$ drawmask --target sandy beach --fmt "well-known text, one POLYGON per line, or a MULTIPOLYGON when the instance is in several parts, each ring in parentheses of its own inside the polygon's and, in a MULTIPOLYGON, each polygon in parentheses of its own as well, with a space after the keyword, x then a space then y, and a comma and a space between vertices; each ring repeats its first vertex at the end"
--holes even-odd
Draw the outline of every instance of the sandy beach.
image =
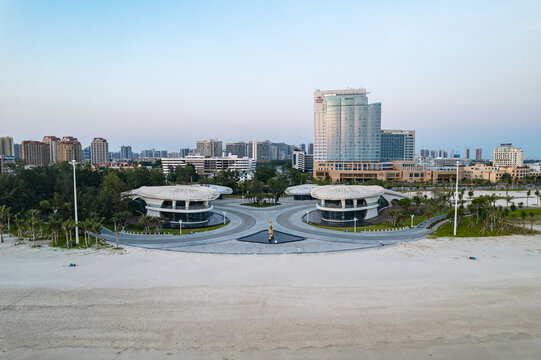
POLYGON ((372 250, 327 254, 265 255, 207 255, 128 248, 124 250, 66 250, 15 244, 11 239, 0 246, 0 357, 8 359, 154 359, 165 358, 238 359, 301 359, 357 359, 363 357, 379 359, 455 359, 459 356, 480 359, 529 359, 537 357, 541 349, 541 236, 514 236, 501 238, 429 239, 372 250))

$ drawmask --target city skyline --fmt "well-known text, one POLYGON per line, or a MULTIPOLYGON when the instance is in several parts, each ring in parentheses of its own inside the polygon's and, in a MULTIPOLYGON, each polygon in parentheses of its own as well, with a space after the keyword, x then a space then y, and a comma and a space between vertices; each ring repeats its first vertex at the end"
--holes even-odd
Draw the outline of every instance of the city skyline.
POLYGON ((172 151, 195 144, 198 139, 219 138, 223 141, 266 139, 294 144, 313 142, 313 93, 316 89, 367 88, 372 102, 382 102, 382 121, 388 129, 416 129, 417 148, 483 148, 485 153, 501 143, 512 143, 522 147, 528 158, 541 158, 541 150, 534 135, 541 131, 541 105, 537 98, 541 90, 541 46, 540 4, 536 2, 487 1, 440 4, 425 2, 413 8, 398 2, 376 3, 344 2, 330 8, 325 2, 260 4, 245 2, 203 4, 157 1, 71 3, 67 1, 46 2, 0 1, 0 117, 3 125, 2 136, 13 136, 16 142, 41 139, 47 135, 73 135, 86 145, 97 136, 108 138, 112 150, 128 144, 135 149, 158 147, 172 151), (351 42, 360 42, 362 46, 351 47, 351 42))

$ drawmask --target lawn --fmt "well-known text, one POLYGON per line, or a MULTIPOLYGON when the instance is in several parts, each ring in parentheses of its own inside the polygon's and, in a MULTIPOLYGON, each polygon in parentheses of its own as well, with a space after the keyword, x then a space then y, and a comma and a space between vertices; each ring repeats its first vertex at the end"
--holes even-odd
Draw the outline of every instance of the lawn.
MULTIPOLYGON (((522 234, 522 220, 516 222, 516 226, 512 227, 512 219, 510 222, 508 231, 504 232, 499 232, 499 228, 496 224, 494 231, 486 230, 484 236, 482 233, 482 223, 476 224, 473 218, 474 222, 474 226, 470 228, 469 220, 466 218, 461 221, 457 228, 457 237, 472 237, 495 236, 503 236, 517 234, 522 234)), ((449 221, 438 228, 430 237, 453 237, 454 225, 452 221, 449 221)), ((526 228, 527 234, 538 234, 539 232, 534 230, 533 233, 530 229, 530 224, 528 220, 526 223, 526 228)))
MULTIPOLYGON (((227 220, 226 224, 221 224, 214 226, 202 228, 189 229, 185 228, 182 229, 182 234, 188 234, 208 231, 218 229, 230 223, 227 220)), ((144 227, 140 224, 129 224, 125 226, 127 231, 144 233, 144 227)), ((179 229, 164 228, 161 233, 166 234, 179 235, 179 229)), ((154 234, 154 228, 151 228, 151 234, 154 234)))
MULTIPOLYGON (((384 223, 366 226, 357 226, 356 232, 360 232, 365 231, 390 230, 403 228, 405 226, 409 227, 411 223, 411 218, 409 215, 407 218, 403 218, 401 222, 399 222, 397 226, 393 227, 388 224, 389 223, 384 223)), ((330 226, 314 224, 310 223, 309 225, 321 228, 332 230, 345 232, 347 229, 347 232, 354 232, 354 227, 348 227, 330 226)), ((413 221, 414 227, 420 223, 425 220, 426 220, 426 216, 415 216, 413 221)))
POLYGON ((254 203, 243 203, 239 205, 246 206, 247 206, 259 208, 263 208, 275 206, 280 205, 280 203, 268 203, 266 202, 262 204, 254 203))

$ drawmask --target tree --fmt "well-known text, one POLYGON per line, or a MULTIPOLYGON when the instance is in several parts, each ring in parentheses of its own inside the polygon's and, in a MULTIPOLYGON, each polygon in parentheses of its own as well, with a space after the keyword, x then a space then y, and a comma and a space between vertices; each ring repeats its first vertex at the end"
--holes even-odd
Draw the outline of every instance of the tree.
POLYGON ((529 213, 531 225, 531 231, 533 232, 534 217, 535 215, 533 211, 530 211, 529 213))
POLYGON ((19 242, 22 241, 23 237, 24 223, 25 221, 23 217, 18 214, 17 215, 15 218, 15 222, 17 229, 18 238, 19 242))
POLYGON ((516 207, 516 206, 513 202, 510 207, 511 213, 512 213, 513 221, 513 227, 515 227, 516 207))
POLYGON ((474 192, 471 188, 468 192, 468 196, 470 199, 470 201, 472 201, 474 194, 474 192))
POLYGON ((527 197, 526 198, 526 207, 528 207, 529 198, 531 194, 531 190, 528 190, 526 193, 527 197))
POLYGON ((51 234, 51 237, 53 245, 57 246, 58 234, 61 224, 56 213, 53 213, 49 216, 48 223, 51 234))
POLYGON ((39 225, 40 225, 41 221, 39 217, 39 211, 34 209, 29 211, 28 216, 28 227, 30 228, 32 236, 33 242, 33 247, 37 247, 36 240, 36 230, 39 225))
POLYGON ((83 232, 85 244, 85 247, 89 248, 89 230, 91 230, 92 226, 92 220, 90 219, 86 219, 78 224, 80 225, 83 232))
POLYGON ((268 188, 271 194, 273 195, 275 203, 279 203, 279 199, 283 194, 287 187, 287 182, 286 184, 285 180, 281 177, 277 178, 272 178, 268 180, 268 188))
POLYGON ((538 202, 538 206, 539 208, 541 197, 541 192, 537 189, 535 192, 536 197, 537 197, 538 202))
POLYGON ((525 220, 527 216, 527 215, 526 211, 522 210, 520 214, 522 218, 523 222, 523 226, 522 233, 525 234, 526 234, 526 230, 525 228, 526 224, 526 220, 525 220))
POLYGON ((6 209, 6 205, 1 205, 0 208, 0 242, 3 243, 4 241, 3 234, 4 236, 4 221, 6 209))
POLYGON ((121 228, 120 225, 122 225, 122 229, 124 228, 126 220, 130 215, 130 212, 126 211, 122 211, 114 214, 113 217, 114 224, 116 236, 116 248, 118 248, 118 240, 119 232, 121 228))
POLYGON ((70 249, 71 239, 71 234, 73 226, 73 224, 72 220, 68 219, 69 220, 65 220, 62 224, 62 228, 65 234, 66 246, 66 248, 70 249))
POLYGON ((274 167, 262 165, 261 165, 256 168, 255 172, 254 179, 263 183, 263 184, 267 184, 268 180, 272 178, 276 175, 276 171, 274 167))
POLYGON ((98 236, 101 232, 101 230, 103 226, 103 219, 94 219, 92 222, 92 232, 94 233, 95 237, 96 244, 96 248, 98 248, 99 244, 99 241, 98 236))
POLYGON ((150 231, 150 227, 154 221, 152 216, 144 215, 146 216, 142 216, 139 220, 139 224, 140 223, 144 226, 145 230, 145 234, 148 234, 150 231))

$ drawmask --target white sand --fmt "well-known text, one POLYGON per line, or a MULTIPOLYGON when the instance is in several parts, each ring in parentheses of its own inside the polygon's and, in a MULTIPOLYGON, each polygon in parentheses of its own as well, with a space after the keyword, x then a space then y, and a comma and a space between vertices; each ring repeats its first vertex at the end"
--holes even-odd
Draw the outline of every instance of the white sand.
POLYGON ((333 254, 258 256, 187 254, 130 248, 118 255, 110 250, 64 251, 45 247, 33 249, 26 245, 14 246, 11 240, 0 246, 0 358, 41 359, 76 358, 130 359, 187 358, 230 359, 322 358, 436 359, 473 358, 536 358, 541 351, 541 236, 470 239, 428 239, 391 248, 333 254), (66 266, 71 262, 78 264, 74 269, 66 266), (470 254, 479 258, 475 261, 467 259, 470 254))

